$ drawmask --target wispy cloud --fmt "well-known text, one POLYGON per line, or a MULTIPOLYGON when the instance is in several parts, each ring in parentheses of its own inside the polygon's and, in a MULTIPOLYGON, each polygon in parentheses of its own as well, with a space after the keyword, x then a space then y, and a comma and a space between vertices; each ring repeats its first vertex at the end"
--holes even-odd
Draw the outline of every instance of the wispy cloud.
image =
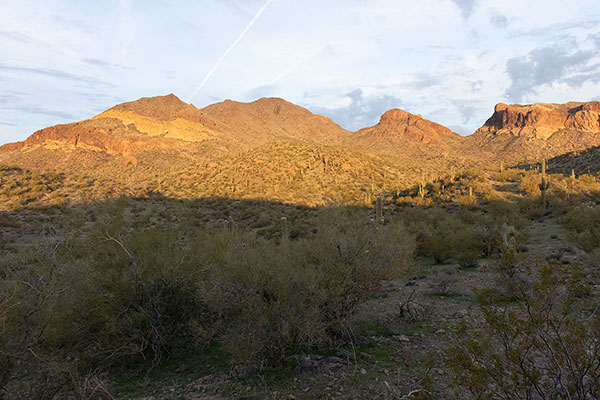
POLYGON ((97 58, 83 58, 80 60, 87 64, 102 68, 113 69, 117 68, 118 69, 133 69, 132 67, 128 67, 118 64, 111 63, 97 58))
POLYGON ((53 78, 68 80, 97 85, 112 86, 111 84, 101 81, 95 78, 73 74, 65 71, 47 68, 28 67, 20 66, 13 66, 0 63, 0 71, 19 73, 35 74, 53 78))
POLYGON ((490 21, 492 24, 494 26, 501 29, 507 28, 509 24, 509 21, 507 16, 497 12, 493 11, 490 16, 490 21))
POLYGON ((592 29, 597 28, 600 23, 600 19, 596 18, 587 18, 583 20, 575 20, 564 22, 553 23, 540 27, 518 29, 511 33, 510 37, 521 37, 525 36, 546 38, 558 35, 564 36, 566 32, 577 29, 592 29))
POLYGON ((442 82, 439 76, 436 76, 429 73, 419 73, 415 75, 415 80, 407 84, 409 87, 420 90, 440 85, 442 82))
POLYGON ((28 43, 32 40, 29 36, 17 31, 0 31, 0 38, 26 43, 28 43))
POLYGON ((17 111, 23 113, 30 114, 43 115, 55 117, 62 119, 71 121, 77 118, 76 114, 61 111, 57 110, 40 107, 32 106, 23 105, 19 106, 14 106, 3 108, 5 110, 13 111, 17 111))

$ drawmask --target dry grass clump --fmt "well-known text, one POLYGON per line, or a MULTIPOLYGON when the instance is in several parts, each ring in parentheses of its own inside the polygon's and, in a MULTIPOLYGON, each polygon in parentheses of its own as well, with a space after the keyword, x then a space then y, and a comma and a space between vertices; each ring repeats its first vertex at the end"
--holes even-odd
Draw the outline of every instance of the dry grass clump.
POLYGON ((494 176, 495 180, 499 181, 500 182, 519 182, 524 174, 522 170, 511 168, 507 168, 498 173, 494 176))

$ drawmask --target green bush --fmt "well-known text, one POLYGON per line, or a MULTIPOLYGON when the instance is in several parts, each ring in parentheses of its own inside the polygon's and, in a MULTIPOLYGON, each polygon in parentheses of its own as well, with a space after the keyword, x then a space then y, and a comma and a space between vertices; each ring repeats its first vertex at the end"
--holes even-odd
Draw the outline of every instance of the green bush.
POLYGON ((523 176, 523 172, 521 170, 517 169, 506 168, 503 171, 496 174, 495 177, 496 180, 502 182, 518 182, 521 178, 523 176))
POLYGON ((547 265, 536 274, 531 289, 520 284, 517 303, 501 303, 488 291, 478 293, 483 320, 479 322, 463 323, 456 333, 455 342, 447 351, 447 365, 452 374, 458 397, 478 399, 591 399, 600 397, 600 315, 586 304, 587 297, 581 298, 577 289, 581 284, 580 276, 554 265, 547 265))
POLYGON ((559 219, 561 223, 569 232, 569 237, 573 240, 584 250, 590 252, 600 247, 600 207, 580 206, 569 211, 559 219))
POLYGON ((424 241, 422 245, 422 250, 424 254, 433 258, 436 263, 442 263, 447 260, 453 258, 463 267, 469 267, 477 264, 477 260, 485 250, 485 243, 484 238, 480 230, 453 217, 446 217, 437 221, 429 235, 424 241))
POLYGON ((414 238, 401 223, 388 220, 385 225, 377 227, 367 221, 364 211, 340 208, 323 211, 316 227, 316 233, 305 239, 283 241, 255 240, 253 236, 231 227, 225 227, 192 235, 154 229, 130 231, 126 200, 120 199, 95 207, 94 228, 75 233, 59 242, 40 245, 4 259, 0 267, 0 349, 2 370, 0 386, 12 375, 13 361, 21 374, 32 370, 43 382, 55 382, 50 386, 39 383, 28 393, 32 397, 44 397, 47 393, 79 384, 79 377, 111 368, 144 364, 152 368, 167 359, 176 347, 196 345, 195 351, 201 351, 216 342, 230 352, 232 363, 278 363, 293 351, 332 344, 344 339, 345 324, 357 305, 378 288, 382 280, 397 278, 406 273, 415 248, 414 238))
POLYGON ((233 355, 236 362, 265 361, 278 362, 291 351, 329 344, 341 336, 344 323, 360 302, 377 288, 382 280, 396 278, 406 273, 408 263, 414 251, 414 241, 401 224, 393 223, 377 228, 364 222, 364 217, 360 213, 339 209, 330 209, 321 216, 317 232, 313 238, 286 242, 279 246, 272 242, 256 245, 248 238, 234 232, 222 231, 210 240, 200 238, 196 245, 204 265, 211 266, 207 290, 207 303, 212 310, 222 309, 236 323, 224 332, 224 342, 233 355))

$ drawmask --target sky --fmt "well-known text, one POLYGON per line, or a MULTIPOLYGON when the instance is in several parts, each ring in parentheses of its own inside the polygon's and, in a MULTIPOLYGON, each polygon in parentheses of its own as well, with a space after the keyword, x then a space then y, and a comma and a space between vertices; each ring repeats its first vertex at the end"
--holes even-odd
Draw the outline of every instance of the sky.
POLYGON ((386 110, 398 107, 444 125, 463 135, 472 133, 489 118, 496 103, 562 102, 600 100, 600 0, 525 0, 92 0, 0 0, 0 144, 24 139, 39 128, 86 119, 122 102, 171 93, 200 108, 226 99, 247 102, 263 97, 280 97, 324 116, 352 131, 375 124, 386 110))

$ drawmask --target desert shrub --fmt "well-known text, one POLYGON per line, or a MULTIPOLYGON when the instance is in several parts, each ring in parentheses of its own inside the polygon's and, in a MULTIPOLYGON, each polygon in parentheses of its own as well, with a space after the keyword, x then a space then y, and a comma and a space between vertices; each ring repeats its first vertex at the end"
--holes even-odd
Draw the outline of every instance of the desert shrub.
POLYGON ((510 242, 509 246, 503 246, 502 252, 495 269, 497 273, 496 282, 495 293, 501 297, 503 297, 508 300, 514 300, 518 299, 519 290, 526 281, 523 276, 522 271, 524 268, 523 264, 524 256, 516 251, 517 244, 516 240, 510 242))
POLYGON ((73 236, 56 245, 40 246, 12 258, 5 259, 1 269, 0 303, 12 298, 18 299, 0 326, 6 332, 3 354, 18 365, 23 375, 32 372, 31 365, 35 365, 36 377, 41 380, 33 384, 28 395, 34 398, 46 397, 55 390, 64 390, 83 381, 79 378, 110 367, 140 363, 153 366, 168 358, 171 349, 186 343, 186 334, 192 321, 208 319, 198 283, 201 276, 197 267, 178 244, 175 234, 154 230, 140 231, 127 235, 124 227, 122 202, 115 202, 111 211, 100 218, 96 227, 91 233, 73 236), (42 382, 54 382, 50 386, 42 382))
POLYGON ((323 214, 314 237, 295 241, 287 241, 278 246, 273 242, 256 245, 248 238, 234 232, 222 231, 211 240, 200 239, 196 245, 205 265, 211 266, 207 283, 208 305, 213 310, 219 310, 235 323, 230 327, 225 327, 222 340, 233 355, 234 362, 249 362, 256 361, 279 362, 291 351, 331 343, 342 336, 344 323, 360 302, 377 288, 382 280, 400 276, 407 272, 407 264, 414 250, 414 241, 401 224, 393 223, 377 228, 364 222, 364 215, 332 208, 323 214))
POLYGON ((520 215, 518 206, 512 202, 504 200, 499 200, 495 201, 491 201, 485 206, 485 210, 489 215, 494 225, 500 226, 504 223, 511 226, 521 227, 525 224, 521 215, 520 215))
POLYGON ((431 256, 434 260, 438 264, 453 258, 462 266, 473 266, 481 255, 484 249, 485 245, 482 234, 480 230, 453 217, 446 216, 445 218, 435 221, 434 227, 427 238, 422 242, 421 250, 424 255, 431 256))
POLYGON ((357 305, 377 289, 382 280, 396 278, 406 273, 415 248, 414 239, 401 222, 388 219, 382 227, 369 223, 364 211, 339 208, 324 211, 315 226, 315 233, 299 240, 258 240, 230 225, 192 234, 165 229, 130 230, 131 223, 127 200, 119 199, 96 206, 92 211, 94 225, 57 241, 42 242, 4 259, 0 265, 0 386, 11 376, 34 372, 40 379, 27 394, 33 398, 48 397, 49 393, 97 381, 97 371, 140 364, 150 368, 169 358, 174 348, 194 346, 195 351, 202 351, 207 345, 217 343, 230 352, 232 362, 279 362, 292 351, 331 344, 344 339, 345 324, 357 305))
POLYGON ((575 180, 568 179, 572 182, 570 186, 575 193, 581 193, 586 195, 591 196, 597 199, 597 195, 600 190, 600 182, 596 176, 585 174, 587 175, 579 175, 575 180))
POLYGON ((600 207, 580 206, 569 211, 560 218, 560 223, 568 229, 570 238, 576 242, 582 249, 589 252, 600 247, 600 207))
POLYGON ((541 176, 538 172, 528 171, 523 175, 519 184, 519 189, 528 195, 534 197, 539 197, 540 193, 539 185, 541 181, 541 176))
POLYGON ((539 218, 543 216, 546 212, 545 208, 541 204, 539 196, 536 198, 530 197, 528 198, 524 198, 518 201, 519 211, 520 213, 530 220, 534 220, 539 218))
POLYGON ((425 255, 431 256, 436 264, 440 264, 448 260, 452 257, 453 253, 452 243, 447 240, 451 240, 451 237, 439 231, 438 234, 434 235, 425 240, 422 246, 422 250, 425 255))
MULTIPOLYGON (((434 236, 439 227, 450 216, 444 209, 437 208, 426 209, 407 207, 400 210, 399 217, 410 231, 415 237, 417 242, 417 254, 421 256, 430 256, 432 252, 431 248, 435 249, 442 244, 434 243, 429 243, 429 239, 434 236)), ((439 262, 443 262, 451 256, 441 254, 439 262)), ((439 253, 444 253, 441 248, 439 253)))
POLYGON ((476 206, 478 202, 477 197, 474 193, 472 196, 466 195, 459 195, 455 196, 455 200, 459 205, 468 207, 472 207, 476 206))
POLYGON ((0 227, 15 228, 17 228, 21 226, 19 220, 9 215, 6 215, 0 214, 0 227))
POLYGON ((600 315, 593 312, 594 304, 588 304, 589 300, 580 298, 574 290, 577 284, 571 273, 556 266, 547 265, 534 275, 535 281, 530 290, 521 285, 518 296, 519 302, 515 305, 497 302, 495 297, 488 291, 478 293, 483 321, 462 324, 456 333, 456 343, 447 350, 447 363, 461 398, 486 399, 528 399, 559 398, 584 399, 598 398, 600 387, 600 315))
POLYGON ((485 248, 485 242, 480 231, 464 225, 460 230, 456 231, 454 239, 453 255, 458 264, 463 267, 472 267, 477 265, 477 262, 485 248))
POLYGON ((500 172, 495 175, 495 179, 501 182, 518 182, 521 178, 523 174, 521 170, 517 169, 512 169, 508 168, 500 172))

